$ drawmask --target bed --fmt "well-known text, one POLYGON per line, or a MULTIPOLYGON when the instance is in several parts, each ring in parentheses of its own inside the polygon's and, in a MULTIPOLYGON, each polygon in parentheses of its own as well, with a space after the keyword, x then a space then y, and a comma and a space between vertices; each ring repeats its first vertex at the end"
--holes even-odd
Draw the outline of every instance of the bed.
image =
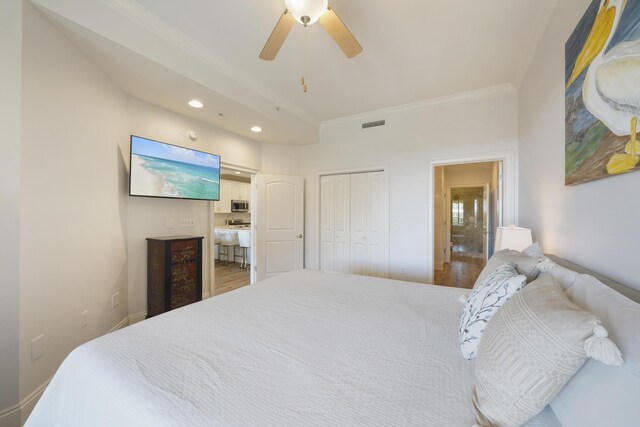
MULTIPOLYGON (((459 297, 469 290, 366 277, 304 270, 281 275, 144 321, 91 341, 73 351, 61 366, 26 423, 27 427, 48 426, 302 426, 471 426, 475 420, 471 402, 474 362, 461 358, 457 336, 460 313, 459 297)), ((526 426, 560 426, 554 414, 548 407, 526 426)))

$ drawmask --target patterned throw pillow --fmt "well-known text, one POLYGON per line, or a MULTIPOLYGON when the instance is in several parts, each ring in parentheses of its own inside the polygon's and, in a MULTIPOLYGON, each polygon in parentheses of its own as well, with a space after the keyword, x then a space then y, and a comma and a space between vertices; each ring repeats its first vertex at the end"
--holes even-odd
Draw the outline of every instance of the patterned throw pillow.
MULTIPOLYGON (((608 332, 599 322, 596 316, 582 309, 569 300, 553 276, 544 273, 535 281, 514 295, 496 314, 486 329, 479 348, 475 371, 473 402, 476 413, 476 425, 485 426, 516 427, 524 424, 542 410, 590 357, 610 366, 616 366, 623 363, 620 351, 608 337, 608 332)), ((593 378, 588 387, 600 387, 598 381, 593 378)), ((598 401, 582 400, 583 404, 599 405, 598 401)))
POLYGON ((459 334, 459 342, 464 358, 471 359, 475 357, 482 334, 490 319, 495 313, 511 296, 525 285, 527 280, 526 275, 519 275, 514 263, 506 263, 499 266, 482 281, 476 285, 464 307, 460 323, 459 334))

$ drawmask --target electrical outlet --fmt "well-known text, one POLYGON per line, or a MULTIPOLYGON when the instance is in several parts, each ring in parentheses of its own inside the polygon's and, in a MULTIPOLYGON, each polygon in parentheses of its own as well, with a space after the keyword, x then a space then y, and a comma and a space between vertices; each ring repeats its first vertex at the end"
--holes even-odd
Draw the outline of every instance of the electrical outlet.
POLYGON ((116 292, 116 293, 112 295, 112 302, 111 300, 112 309, 115 309, 119 304, 119 292, 116 292))
POLYGON ((180 227, 191 227, 195 226, 196 220, 195 222, 195 218, 182 218, 180 221, 180 227))
POLYGON ((88 324, 88 310, 84 310, 81 314, 81 328, 83 328, 87 326, 88 324))
POLYGON ((43 356, 44 352, 44 335, 41 335, 31 340, 31 362, 33 362, 43 356))

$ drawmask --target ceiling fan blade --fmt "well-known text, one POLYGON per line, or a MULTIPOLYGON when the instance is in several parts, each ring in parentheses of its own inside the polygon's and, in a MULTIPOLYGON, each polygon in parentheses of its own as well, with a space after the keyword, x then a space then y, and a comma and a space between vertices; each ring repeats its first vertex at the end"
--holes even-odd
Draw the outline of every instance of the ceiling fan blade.
POLYGON ((285 10, 279 20, 271 34, 259 56, 260 59, 272 61, 275 58, 296 21, 292 14, 287 10, 285 10))
POLYGON ((347 57, 351 58, 361 53, 363 49, 355 38, 330 6, 318 20, 323 27, 332 37, 347 57))

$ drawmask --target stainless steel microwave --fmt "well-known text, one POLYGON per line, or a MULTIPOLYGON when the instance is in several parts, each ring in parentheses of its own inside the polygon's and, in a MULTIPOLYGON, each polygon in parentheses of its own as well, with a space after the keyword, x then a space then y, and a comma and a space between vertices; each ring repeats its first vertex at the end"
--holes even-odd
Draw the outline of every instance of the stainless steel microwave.
POLYGON ((244 200, 231 200, 231 212, 249 212, 249 202, 244 200))

